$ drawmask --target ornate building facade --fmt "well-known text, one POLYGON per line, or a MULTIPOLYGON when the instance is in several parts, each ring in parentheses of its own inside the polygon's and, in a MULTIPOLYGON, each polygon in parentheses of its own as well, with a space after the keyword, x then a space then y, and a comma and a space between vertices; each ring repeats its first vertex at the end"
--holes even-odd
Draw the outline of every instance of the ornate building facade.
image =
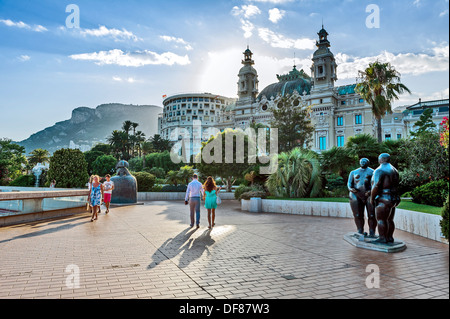
MULTIPOLYGON (((164 100, 164 111, 159 120, 159 130, 162 137, 177 140, 171 133, 176 127, 186 127, 189 131, 194 118, 201 121, 203 141, 209 138, 205 132, 211 127, 221 130, 228 128, 248 128, 253 122, 269 125, 273 117, 272 110, 280 106, 279 102, 286 95, 295 106, 310 108, 311 123, 314 127, 313 140, 309 147, 316 152, 327 150, 335 146, 340 147, 345 145, 349 137, 361 134, 369 134, 375 137, 377 124, 369 104, 355 91, 356 83, 343 86, 336 86, 338 66, 330 49, 331 44, 328 38, 328 33, 323 27, 318 33, 317 49, 313 55, 310 76, 295 66, 289 73, 276 76, 278 81, 267 86, 260 93, 258 86, 259 82, 252 51, 247 47, 244 53, 243 65, 238 74, 237 92, 238 98, 234 99, 206 93, 202 95, 190 94, 173 96, 164 100), (194 106, 193 98, 201 98, 208 100, 194 106)), ((398 139, 407 137, 425 108, 434 106, 435 122, 441 121, 443 116, 449 116, 448 100, 421 102, 407 108, 404 112, 389 114, 382 121, 384 139, 398 139)))

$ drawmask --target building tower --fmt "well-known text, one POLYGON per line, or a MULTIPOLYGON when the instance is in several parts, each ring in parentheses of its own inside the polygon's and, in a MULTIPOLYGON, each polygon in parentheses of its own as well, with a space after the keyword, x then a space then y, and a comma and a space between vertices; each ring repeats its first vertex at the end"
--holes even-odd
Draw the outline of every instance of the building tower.
POLYGON ((337 79, 336 71, 337 67, 333 53, 329 50, 330 44, 327 38, 328 34, 322 24, 322 29, 318 33, 319 37, 319 41, 316 41, 316 46, 319 48, 314 52, 312 60, 313 62, 311 69, 311 75, 314 89, 316 90, 333 88, 334 84, 337 79))
POLYGON ((239 80, 238 85, 238 100, 237 105, 248 105, 255 102, 258 92, 258 78, 257 71, 253 68, 254 62, 252 58, 253 53, 251 51, 248 46, 244 53, 244 60, 241 61, 244 66, 240 69, 238 76, 239 80))

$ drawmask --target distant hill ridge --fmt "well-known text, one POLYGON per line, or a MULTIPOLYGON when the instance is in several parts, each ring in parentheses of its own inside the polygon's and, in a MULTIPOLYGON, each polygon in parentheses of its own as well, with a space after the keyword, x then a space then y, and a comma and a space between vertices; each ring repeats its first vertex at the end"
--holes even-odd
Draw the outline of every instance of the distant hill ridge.
POLYGON ((95 109, 86 107, 80 107, 73 109, 71 119, 59 122, 54 125, 32 135, 28 138, 16 143, 25 147, 27 154, 37 148, 45 149, 52 153, 57 150, 63 148, 78 148, 83 151, 87 151, 93 146, 98 143, 105 143, 107 138, 113 130, 120 130, 124 121, 129 120, 140 125, 135 129, 141 131, 149 138, 158 132, 158 114, 162 112, 162 107, 151 105, 130 105, 115 103, 98 105, 95 109))

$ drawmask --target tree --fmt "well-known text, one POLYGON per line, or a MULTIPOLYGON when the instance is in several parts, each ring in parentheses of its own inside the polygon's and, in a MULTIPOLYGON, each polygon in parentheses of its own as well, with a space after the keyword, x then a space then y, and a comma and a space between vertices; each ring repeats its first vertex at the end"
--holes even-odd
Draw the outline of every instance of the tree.
POLYGON ((416 187, 428 182, 444 179, 449 180, 449 159, 447 151, 439 142, 440 138, 439 133, 435 132, 424 132, 415 138, 410 140, 406 140, 399 151, 407 160, 405 167, 400 173, 400 182, 403 191, 409 191, 416 187))
POLYGON ((39 163, 41 163, 43 164, 48 162, 49 160, 50 153, 46 150, 39 148, 34 150, 33 150, 28 158, 28 160, 29 164, 33 165, 33 166, 39 163))
POLYGON ((371 105, 373 114, 377 121, 377 139, 380 144, 382 141, 382 134, 381 119, 388 113, 392 113, 392 102, 399 99, 399 95, 405 92, 412 93, 405 85, 400 82, 400 75, 390 63, 383 63, 378 61, 372 63, 363 71, 359 71, 360 82, 356 86, 356 90, 367 103, 371 105))
POLYGON ((350 149, 343 147, 334 147, 329 150, 323 151, 320 155, 320 160, 323 171, 329 173, 335 173, 339 175, 343 179, 345 184, 346 184, 348 180, 349 172, 357 168, 358 160, 357 156, 350 149))
POLYGON ((255 164, 249 163, 248 152, 249 148, 256 147, 250 143, 250 140, 247 135, 241 130, 227 129, 211 137, 208 141, 202 143, 201 152, 196 156, 201 156, 201 161, 195 165, 201 175, 205 176, 220 177, 222 181, 226 181, 227 185, 227 191, 231 192, 232 186, 238 178, 242 178, 245 171, 255 164), (205 157, 209 157, 212 157, 205 163, 205 157), (238 141, 242 141, 242 145, 238 144, 238 141), (232 142, 231 146, 226 144, 232 142), (238 153, 240 158, 238 159, 238 153))
POLYGON ((172 142, 166 139, 162 138, 159 134, 155 134, 150 140, 152 143, 155 150, 155 151, 159 152, 170 151, 170 150, 172 146, 172 142))
POLYGON ((292 198, 315 197, 319 195, 322 189, 321 169, 317 154, 311 151, 298 148, 296 148, 288 152, 284 152, 278 155, 278 167, 276 172, 270 175, 266 183, 266 185, 270 192, 275 196, 292 198))
POLYGON ((351 137, 350 136, 345 147, 354 155, 356 156, 359 161, 362 158, 367 158, 370 162, 370 166, 378 166, 378 156, 382 153, 386 151, 386 148, 381 144, 372 136, 369 134, 360 134, 351 137))
POLYGON ((47 175, 47 180, 56 180, 58 187, 65 188, 84 188, 89 178, 87 170, 87 163, 83 154, 79 149, 61 149, 54 152, 53 156, 50 159, 50 166, 47 175))
POLYGON ((189 179, 193 176, 194 172, 194 170, 192 166, 184 165, 186 166, 181 167, 179 171, 179 175, 180 179, 184 181, 186 184, 187 186, 189 183, 189 179))
POLYGON ((106 154, 100 151, 91 150, 83 153, 86 161, 88 165, 87 170, 89 175, 92 175, 93 173, 93 168, 92 166, 96 159, 101 156, 106 154))
POLYGON ((309 113, 309 109, 301 104, 295 97, 286 95, 277 103, 277 107, 272 110, 273 115, 273 119, 269 125, 273 128, 278 128, 279 152, 285 152, 297 147, 303 147, 311 142, 312 135, 314 128, 311 124, 309 113))
POLYGON ((92 168, 93 174, 101 176, 105 176, 107 174, 113 175, 115 172, 115 168, 118 160, 111 155, 102 155, 98 157, 95 160, 92 164, 92 168))
POLYGON ((414 131, 409 132, 413 138, 418 136, 424 133, 425 132, 432 132, 436 131, 436 125, 432 120, 432 116, 433 110, 430 108, 424 110, 418 121, 413 126, 418 128, 414 131))
POLYGON ((143 141, 140 148, 142 153, 143 167, 144 170, 146 167, 146 155, 152 153, 154 150, 152 142, 148 141, 143 141))
POLYGON ((24 154, 26 149, 24 147, 14 143, 9 139, 0 139, 0 184, 7 184, 10 180, 14 180, 22 174, 23 168, 27 162, 27 160, 24 154))
POLYGON ((112 150, 111 145, 103 143, 99 143, 92 147, 90 151, 97 151, 102 153, 106 155, 110 155, 112 152, 112 150))
POLYGON ((176 171, 170 170, 167 174, 166 179, 166 183, 172 184, 176 187, 180 181, 181 179, 178 171, 176 171))
POLYGON ((442 128, 440 135, 440 143, 447 151, 448 154, 449 144, 449 119, 448 117, 444 117, 442 122, 439 124, 443 127, 442 128))

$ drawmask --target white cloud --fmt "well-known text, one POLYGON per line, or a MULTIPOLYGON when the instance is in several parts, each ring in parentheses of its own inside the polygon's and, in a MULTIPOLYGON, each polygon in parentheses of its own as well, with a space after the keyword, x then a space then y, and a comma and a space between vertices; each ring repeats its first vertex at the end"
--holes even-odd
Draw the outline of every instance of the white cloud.
POLYGON ((89 35, 87 36, 102 37, 111 37, 116 41, 122 40, 126 40, 130 39, 134 41, 142 40, 135 35, 131 32, 124 29, 120 30, 112 28, 113 29, 108 29, 107 27, 103 26, 99 26, 99 28, 97 29, 84 29, 79 32, 84 36, 89 35))
POLYGON ((193 49, 191 45, 183 39, 181 38, 175 38, 177 37, 162 35, 164 36, 160 36, 160 38, 167 42, 173 42, 179 44, 184 45, 184 48, 189 51, 193 49))
POLYGON ((115 65, 131 67, 139 67, 147 65, 172 65, 176 64, 181 65, 186 65, 191 64, 188 55, 180 56, 171 52, 167 52, 160 54, 146 50, 142 51, 128 52, 126 53, 118 49, 113 50, 73 55, 69 56, 72 59, 77 60, 92 61, 99 65, 115 65))
POLYGON ((263 40, 268 43, 273 47, 280 48, 292 49, 293 48, 303 50, 311 50, 315 48, 316 41, 312 39, 306 38, 293 39, 285 37, 284 35, 278 34, 272 31, 267 28, 259 28, 258 31, 259 37, 263 40))
POLYGON ((376 56, 368 57, 355 57, 340 53, 335 55, 336 61, 338 65, 338 75, 339 79, 354 78, 358 77, 358 70, 364 70, 368 65, 376 60, 380 60, 382 62, 390 62, 395 69, 403 75, 420 75, 426 73, 440 71, 449 71, 449 46, 447 42, 438 46, 434 47, 430 49, 430 53, 405 53, 395 54, 385 51, 376 56))
POLYGON ((274 8, 269 10, 269 20, 274 23, 276 23, 283 18, 286 12, 277 8, 274 8))
POLYGON ((21 21, 17 22, 7 19, 8 20, 0 19, 0 22, 9 27, 15 27, 30 30, 36 32, 44 32, 49 30, 41 25, 37 25, 31 26, 21 21))
POLYGON ((26 55, 22 55, 18 57, 18 60, 22 62, 25 62, 30 60, 31 58, 30 56, 26 55))
POLYGON ((249 38, 251 37, 253 33, 252 32, 254 29, 254 24, 247 20, 241 19, 241 28, 244 32, 244 36, 245 38, 249 38))
POLYGON ((244 18, 251 18, 251 17, 256 15, 261 14, 261 11, 257 6, 253 5, 244 5, 240 7, 236 6, 234 6, 232 10, 232 14, 236 16, 244 16, 244 18))
POLYGON ((117 76, 113 76, 113 80, 119 82, 124 82, 133 83, 137 81, 134 78, 130 77, 123 79, 121 77, 117 76))
POLYGON ((293 2, 296 0, 251 0, 255 2, 268 3, 281 4, 293 2))
POLYGON ((444 17, 442 16, 448 15, 449 11, 447 8, 446 10, 442 11, 439 15, 439 17, 444 17))

